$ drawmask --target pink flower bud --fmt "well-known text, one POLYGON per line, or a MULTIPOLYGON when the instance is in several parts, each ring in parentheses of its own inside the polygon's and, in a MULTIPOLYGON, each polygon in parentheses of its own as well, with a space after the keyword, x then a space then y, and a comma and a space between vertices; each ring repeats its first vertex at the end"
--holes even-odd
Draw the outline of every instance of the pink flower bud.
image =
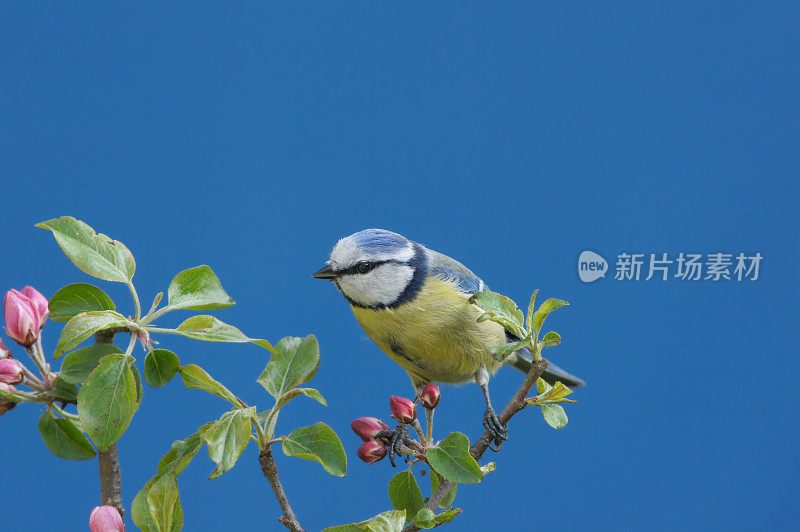
POLYGON ((393 417, 399 421, 399 422, 408 424, 414 421, 417 415, 415 403, 408 399, 396 396, 391 396, 390 401, 390 407, 393 417))
POLYGON ((10 350, 5 346, 3 341, 4 340, 0 339, 0 359, 11 358, 12 354, 10 350))
POLYGON ((15 289, 11 289, 6 293, 4 301, 5 321, 6 325, 5 329, 8 335, 18 343, 23 346, 28 347, 34 344, 38 337, 40 329, 40 317, 36 308, 28 297, 15 289))
POLYGON ((118 510, 112 506, 100 506, 94 508, 90 515, 89 522, 90 532, 124 532, 125 529, 123 521, 118 510))
POLYGON ((36 310, 40 318, 40 331, 45 325, 50 313, 48 299, 34 288, 30 286, 26 286, 21 291, 22 294, 29 298, 33 306, 36 310))
POLYGON ((362 417, 353 421, 350 426, 355 433, 365 442, 375 438, 380 431, 386 431, 391 430, 390 427, 380 420, 373 417, 362 417))
POLYGON ((438 386, 434 383, 429 383, 424 386, 420 395, 420 401, 423 406, 429 409, 434 409, 439 404, 440 398, 440 391, 438 386))
MULTIPOLYGON (((16 402, 0 397, 0 415, 2 415, 15 407, 17 404, 16 402)), ((0 383, 0 391, 11 393, 15 392, 17 390, 14 386, 1 382, 0 383)))
POLYGON ((365 442, 358 448, 357 453, 358 457, 363 461, 369 464, 379 461, 384 458, 387 452, 384 444, 377 440, 372 440, 365 442))
POLYGON ((24 378, 23 370, 19 363, 16 360, 7 358, 0 360, 0 382, 8 384, 17 384, 22 382, 24 378))

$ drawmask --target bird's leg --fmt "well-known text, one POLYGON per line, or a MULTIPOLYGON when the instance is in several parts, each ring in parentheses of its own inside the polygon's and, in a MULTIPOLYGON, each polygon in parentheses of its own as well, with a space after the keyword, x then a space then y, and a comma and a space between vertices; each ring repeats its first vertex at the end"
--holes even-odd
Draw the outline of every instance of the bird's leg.
POLYGON ((492 406, 488 387, 489 375, 485 367, 482 366, 475 375, 475 380, 481 388, 485 399, 486 409, 484 414, 483 425, 491 434, 496 448, 490 446, 494 451, 498 451, 503 441, 508 439, 508 432, 507 427, 502 424, 492 406))
MULTIPOLYGON (((376 434, 377 438, 385 440, 387 444, 388 453, 392 467, 396 467, 395 456, 401 454, 403 446, 413 449, 418 447, 410 437, 409 429, 409 425, 400 422, 393 431, 381 431, 376 434)), ((405 461, 410 459, 408 454, 405 461)))

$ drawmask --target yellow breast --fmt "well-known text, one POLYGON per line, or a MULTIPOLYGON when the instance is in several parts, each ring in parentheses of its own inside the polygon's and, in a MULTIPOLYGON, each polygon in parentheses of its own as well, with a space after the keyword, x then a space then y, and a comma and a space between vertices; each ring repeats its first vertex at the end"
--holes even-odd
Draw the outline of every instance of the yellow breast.
POLYGON ((505 331, 502 326, 490 321, 476 323, 482 311, 468 302, 470 295, 462 292, 451 282, 431 277, 424 283, 416 298, 395 308, 369 309, 351 306, 355 317, 366 333, 385 353, 407 371, 416 385, 431 381, 457 383, 470 381, 482 364, 491 374, 502 365, 491 358, 491 350, 506 343, 505 331))

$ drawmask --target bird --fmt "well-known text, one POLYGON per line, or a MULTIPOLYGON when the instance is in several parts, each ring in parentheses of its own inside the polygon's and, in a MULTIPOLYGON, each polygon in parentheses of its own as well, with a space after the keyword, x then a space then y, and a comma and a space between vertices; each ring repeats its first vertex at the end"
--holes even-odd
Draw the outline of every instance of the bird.
MULTIPOLYGON (((475 381, 481 388, 486 406, 482 423, 498 447, 508 438, 507 427, 501 423, 492 405, 489 389, 489 377, 506 364, 527 373, 531 366, 530 354, 525 348, 515 352, 502 363, 494 359, 491 352, 499 346, 518 340, 501 325, 490 320, 477 322, 483 311, 469 300, 473 294, 489 289, 482 279, 458 261, 389 230, 372 228, 360 231, 339 240, 334 246, 325 265, 313 274, 313 278, 331 281, 348 302, 357 321, 371 340, 387 355, 407 372, 419 400, 422 387, 431 382, 458 384, 475 381)), ((582 386, 585 382, 551 363, 542 374, 543 379, 552 384, 557 380, 570 387, 582 386)), ((400 423, 389 447, 390 461, 408 435, 407 428, 400 423)))

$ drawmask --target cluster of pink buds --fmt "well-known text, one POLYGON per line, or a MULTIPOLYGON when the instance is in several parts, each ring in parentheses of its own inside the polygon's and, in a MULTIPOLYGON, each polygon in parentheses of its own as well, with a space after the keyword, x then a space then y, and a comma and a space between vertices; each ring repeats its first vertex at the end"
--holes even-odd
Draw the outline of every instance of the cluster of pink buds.
MULTIPOLYGON (((39 341, 40 334, 49 316, 49 306, 47 298, 31 286, 27 286, 20 290, 12 289, 6 292, 3 304, 5 317, 5 330, 8 335, 25 348, 41 372, 42 379, 37 378, 21 363, 13 358, 12 353, 0 339, 0 389, 9 395, 17 392, 13 385, 22 383, 39 391, 52 387, 57 375, 51 372, 49 366, 45 361, 39 341)), ((17 404, 6 396, 0 402, 0 415, 13 408, 17 404)))
POLYGON ((29 347, 37 341, 41 330, 44 326, 49 315, 48 299, 32 287, 26 286, 20 291, 12 289, 7 292, 4 299, 5 327, 7 334, 19 344, 25 347, 29 347))
POLYGON ((90 514, 89 520, 90 532, 125 532, 125 527, 122 518, 119 512, 114 506, 103 506, 95 507, 90 514))
MULTIPOLYGON (((389 426, 381 420, 374 417, 361 417, 351 422, 351 428, 363 441, 357 451, 358 458, 369 464, 379 461, 387 455, 389 442, 392 432, 389 426)), ((409 399, 397 396, 390 396, 389 405, 392 417, 404 425, 409 425, 415 423, 417 418, 417 409, 416 402, 409 399)), ((440 392, 437 384, 429 383, 422 390, 418 399, 424 407, 431 410, 437 406, 440 400, 440 392)), ((408 428, 406 427, 406 436, 408 428)))

